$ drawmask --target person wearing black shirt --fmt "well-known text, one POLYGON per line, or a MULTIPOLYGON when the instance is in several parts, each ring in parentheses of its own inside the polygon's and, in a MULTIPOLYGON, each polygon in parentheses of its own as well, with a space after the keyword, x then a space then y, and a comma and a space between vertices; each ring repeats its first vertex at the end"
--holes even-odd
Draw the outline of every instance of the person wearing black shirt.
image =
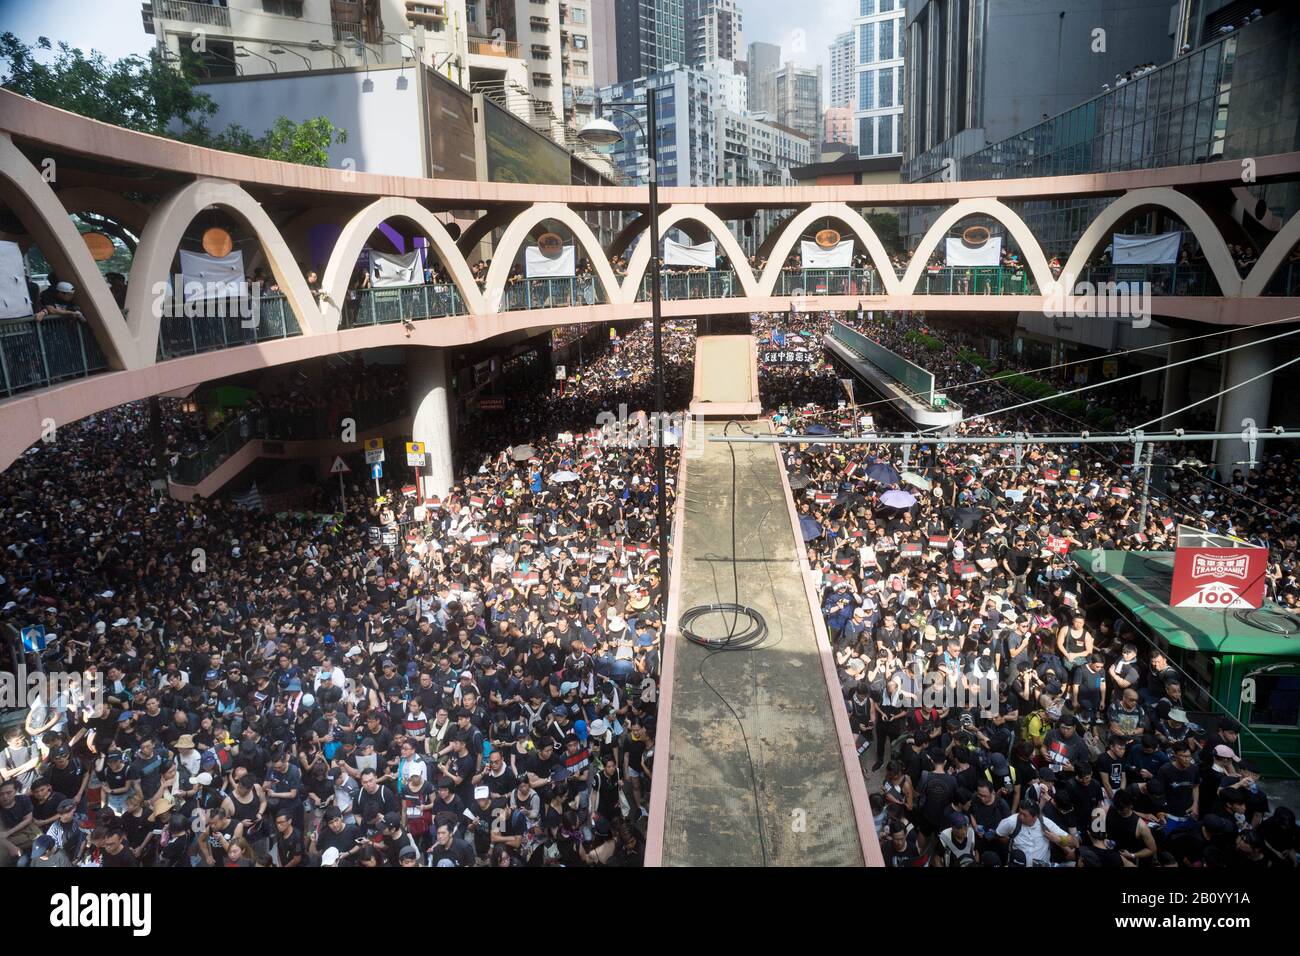
POLYGON ((345 822, 341 813, 336 807, 332 807, 324 813, 325 822, 313 839, 313 851, 318 856, 332 848, 338 850, 341 859, 349 859, 358 852, 363 833, 359 827, 345 822))
POLYGON ((436 841, 429 851, 428 856, 429 865, 435 867, 474 867, 476 859, 473 848, 465 841, 454 836, 452 826, 446 822, 438 824, 436 841))
POLYGON ((287 868, 301 865, 305 851, 302 833, 293 825, 293 812, 287 809, 282 809, 275 815, 275 832, 273 838, 274 858, 278 867, 287 868))
POLYGON ((135 855, 127 843, 125 830, 119 827, 109 830, 103 835, 101 846, 102 852, 100 858, 102 867, 109 868, 134 867, 138 865, 135 855))
POLYGON ((1157 772, 1156 777, 1164 786, 1166 798, 1166 812, 1171 816, 1180 818, 1198 816, 1198 772, 1192 761, 1190 749, 1184 741, 1174 744, 1171 761, 1161 766, 1157 772))
POLYGON ((370 826, 379 827, 385 814, 399 811, 399 804, 396 794, 388 785, 378 783, 375 771, 367 770, 361 774, 361 789, 356 798, 357 819, 370 826))

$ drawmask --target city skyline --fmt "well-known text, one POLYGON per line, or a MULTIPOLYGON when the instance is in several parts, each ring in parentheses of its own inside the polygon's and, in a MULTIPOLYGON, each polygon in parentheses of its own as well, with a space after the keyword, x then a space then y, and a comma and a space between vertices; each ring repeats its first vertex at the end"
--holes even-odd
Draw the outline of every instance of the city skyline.
MULTIPOLYGON (((46 36, 54 43, 65 42, 84 51, 99 50, 112 60, 130 55, 146 55, 154 41, 141 27, 140 0, 109 0, 91 5, 82 0, 47 0, 38 7, 13 0, 0 0, 0 23, 26 43, 34 43, 39 36, 46 36)), ((853 0, 823 0, 819 16, 809 22, 806 11, 781 0, 740 0, 745 17, 744 33, 745 43, 756 41, 780 44, 783 59, 808 67, 822 65, 829 76, 829 45, 836 35, 849 28, 853 14, 853 0)), ((823 107, 828 92, 823 91, 823 107)))

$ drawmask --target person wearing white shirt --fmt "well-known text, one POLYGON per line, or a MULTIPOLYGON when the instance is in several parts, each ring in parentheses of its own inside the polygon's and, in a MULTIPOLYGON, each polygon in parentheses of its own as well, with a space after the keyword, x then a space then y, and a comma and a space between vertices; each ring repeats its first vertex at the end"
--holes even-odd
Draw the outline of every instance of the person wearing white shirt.
POLYGON ((996 830, 997 836, 1009 845, 1009 851, 1015 859, 1016 850, 1023 855, 1024 863, 1015 865, 1038 866, 1051 866, 1051 848, 1053 844, 1065 848, 1071 848, 1077 845, 1077 841, 1049 819, 1041 816, 1037 804, 1026 802, 1021 804, 1018 812, 1000 822, 996 830))

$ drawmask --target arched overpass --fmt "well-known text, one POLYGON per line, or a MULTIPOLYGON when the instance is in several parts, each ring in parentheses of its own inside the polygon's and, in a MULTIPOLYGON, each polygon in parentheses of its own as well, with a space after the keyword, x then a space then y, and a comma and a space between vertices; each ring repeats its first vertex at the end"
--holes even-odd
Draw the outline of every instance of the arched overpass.
MULTIPOLYGON (((111 126, 0 91, 0 199, 62 276, 76 282, 87 326, 78 330, 83 363, 16 388, 6 380, 0 408, 0 469, 40 436, 47 418, 60 425, 127 401, 258 368, 380 345, 455 346, 548 326, 650 317, 643 286, 650 250, 640 242, 621 276, 610 265, 627 236, 603 250, 580 213, 611 208, 645 215, 646 190, 632 187, 550 186, 415 179, 286 164, 215 151, 111 126), (189 328, 193 354, 165 332, 178 321, 159 314, 157 288, 169 278, 179 242, 196 217, 218 207, 257 240, 263 260, 284 294, 274 304, 283 324, 250 332, 189 328), (423 298, 440 302, 407 331, 401 324, 365 325, 365 314, 349 314, 347 283, 358 253, 374 229, 392 220, 425 236, 449 283, 423 298), (561 295, 532 296, 530 285, 510 276, 516 255, 542 223, 560 223, 578 244, 588 275, 561 295), (137 235, 125 311, 119 308, 68 215, 76 210, 113 216, 137 235), (338 209, 340 218, 319 294, 304 281, 306 218, 319 209, 338 209), (454 216, 478 236, 502 227, 496 255, 485 276, 477 277, 445 224, 454 216)), ((661 232, 675 226, 717 238, 723 267, 710 274, 667 283, 666 317, 792 309, 1016 312, 1074 305, 1071 291, 1112 227, 1137 209, 1158 208, 1181 220, 1197 239, 1206 257, 1196 289, 1181 284, 1151 298, 1153 315, 1239 328, 1300 314, 1300 296, 1264 294, 1300 237, 1300 216, 1282 226, 1248 273, 1241 275, 1204 204, 1241 186, 1241 163, 1225 161, 1194 166, 1033 179, 881 186, 682 188, 661 189, 661 232), (936 277, 927 259, 951 227, 971 216, 1000 222, 1026 265, 1013 282, 970 286, 936 277), (1073 195, 1111 199, 1082 235, 1057 279, 1034 235, 1007 203, 1073 195), (811 224, 834 220, 844 235, 854 237, 870 265, 827 277, 781 267, 811 224), (908 205, 945 207, 911 259, 898 268, 860 210, 908 205), (789 212, 766 265, 747 262, 724 224, 764 208, 789 212)), ((1255 175, 1260 182, 1300 180, 1300 152, 1257 158, 1255 175)))

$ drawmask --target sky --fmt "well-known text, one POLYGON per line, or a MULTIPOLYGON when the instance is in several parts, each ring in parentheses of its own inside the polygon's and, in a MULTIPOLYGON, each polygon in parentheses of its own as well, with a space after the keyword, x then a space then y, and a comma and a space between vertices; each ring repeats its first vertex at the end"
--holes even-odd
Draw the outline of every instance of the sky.
MULTIPOLYGON (((10 31, 29 44, 42 34, 54 41, 64 40, 74 47, 97 49, 114 59, 133 54, 145 54, 154 40, 143 31, 139 0, 0 0, 0 32, 10 31)), ((829 66, 828 44, 834 36, 850 28, 855 0, 741 0, 745 42, 761 41, 781 44, 784 58, 803 66, 823 65, 824 87, 828 84, 829 66)), ((238 0, 253 3, 257 0, 238 0)))

